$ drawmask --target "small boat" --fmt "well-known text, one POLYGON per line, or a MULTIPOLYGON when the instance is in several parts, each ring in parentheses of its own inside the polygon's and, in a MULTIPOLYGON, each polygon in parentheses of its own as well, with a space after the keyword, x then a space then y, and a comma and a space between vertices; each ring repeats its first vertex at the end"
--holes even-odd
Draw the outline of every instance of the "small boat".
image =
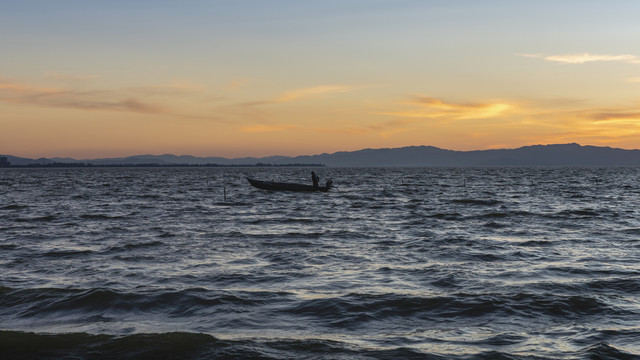
POLYGON ((247 179, 251 185, 257 188, 265 190, 280 191, 310 192, 316 192, 318 191, 325 192, 329 191, 332 186, 332 180, 327 181, 325 186, 319 186, 315 187, 311 185, 304 184, 290 183, 279 182, 265 181, 253 179, 247 177, 247 179))

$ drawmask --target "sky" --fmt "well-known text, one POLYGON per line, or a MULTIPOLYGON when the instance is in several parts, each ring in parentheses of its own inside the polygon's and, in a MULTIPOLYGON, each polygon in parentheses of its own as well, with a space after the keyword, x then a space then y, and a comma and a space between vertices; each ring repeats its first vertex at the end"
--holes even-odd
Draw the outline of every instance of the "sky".
POLYGON ((395 0, 229 0, 121 0, 99 1, 69 0, 0 0, 0 153, 28 157, 70 157, 81 159, 147 154, 167 154, 230 157, 315 154, 363 149, 426 145, 455 150, 514 148, 527 145, 567 143, 640 149, 640 1, 542 0, 531 1, 395 0))

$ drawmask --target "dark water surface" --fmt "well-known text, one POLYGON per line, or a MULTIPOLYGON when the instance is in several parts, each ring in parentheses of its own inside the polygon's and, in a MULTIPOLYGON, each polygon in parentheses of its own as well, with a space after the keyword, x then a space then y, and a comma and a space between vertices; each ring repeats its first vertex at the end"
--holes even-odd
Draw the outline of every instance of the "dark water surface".
POLYGON ((251 188, 243 176, 272 180, 310 182, 310 169, 208 168, 100 168, 92 169, 0 169, 0 352, 3 358, 113 358, 406 359, 640 359, 640 168, 358 169, 318 169, 322 179, 333 178, 338 189, 328 193, 275 193, 251 188))

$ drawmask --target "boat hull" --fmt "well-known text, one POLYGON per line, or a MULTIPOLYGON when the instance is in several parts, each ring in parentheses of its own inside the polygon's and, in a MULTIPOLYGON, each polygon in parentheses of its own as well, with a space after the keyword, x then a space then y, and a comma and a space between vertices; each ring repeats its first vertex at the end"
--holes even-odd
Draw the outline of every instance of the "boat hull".
POLYGON ((305 192, 327 192, 332 186, 321 186, 315 187, 311 185, 291 183, 275 182, 269 181, 265 181, 247 178, 250 184, 255 187, 260 189, 274 191, 282 191, 305 192))

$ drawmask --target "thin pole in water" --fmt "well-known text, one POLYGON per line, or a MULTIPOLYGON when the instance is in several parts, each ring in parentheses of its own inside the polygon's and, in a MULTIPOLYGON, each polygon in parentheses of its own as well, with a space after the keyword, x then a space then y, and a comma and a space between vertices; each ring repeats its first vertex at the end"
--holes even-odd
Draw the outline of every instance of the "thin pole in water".
POLYGON ((224 202, 228 201, 227 200, 226 195, 226 175, 227 174, 223 173, 223 190, 224 202))

